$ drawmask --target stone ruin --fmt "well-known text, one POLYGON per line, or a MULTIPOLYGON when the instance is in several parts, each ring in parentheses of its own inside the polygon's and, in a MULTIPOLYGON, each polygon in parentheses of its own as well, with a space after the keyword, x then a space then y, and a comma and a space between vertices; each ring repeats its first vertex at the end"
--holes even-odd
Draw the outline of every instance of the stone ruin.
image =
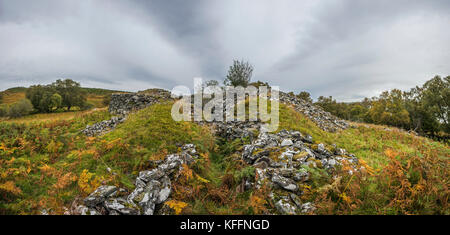
MULTIPOLYGON (((329 146, 322 143, 314 144, 312 137, 296 131, 283 130, 277 133, 266 133, 260 131, 262 123, 258 121, 254 122, 200 122, 201 125, 210 125, 217 136, 229 141, 239 138, 242 140, 248 137, 251 143, 246 145, 238 153, 239 158, 255 168, 256 175, 254 179, 245 179, 245 190, 253 188, 259 188, 264 184, 273 189, 270 198, 274 204, 278 214, 293 214, 314 212, 315 208, 313 202, 301 202, 300 197, 303 193, 300 186, 311 181, 310 174, 305 168, 320 168, 324 169, 332 174, 337 166, 344 164, 344 161, 352 167, 353 171, 359 170, 358 159, 344 149, 341 149, 334 145, 329 146)), ((74 210, 73 214, 107 214, 111 215, 130 214, 140 214, 149 215, 157 213, 157 206, 169 199, 171 191, 171 180, 176 180, 177 175, 183 164, 189 164, 199 156, 192 144, 183 145, 181 154, 170 154, 162 161, 156 163, 156 168, 140 172, 135 183, 136 188, 131 192, 112 186, 101 186, 90 195, 74 210)), ((153 90, 153 94, 137 93, 113 94, 109 111, 121 116, 89 126, 82 132, 88 135, 97 135, 114 128, 117 124, 121 123, 129 112, 147 107, 162 100, 171 99, 169 92, 162 90, 153 90)), ((304 114, 325 131, 333 132, 350 127, 348 123, 339 119, 317 107, 292 95, 280 92, 280 102, 292 105, 296 111, 304 114)))
POLYGON ((147 107, 153 104, 158 103, 164 100, 172 100, 170 92, 162 89, 152 89, 136 93, 120 93, 112 94, 111 99, 109 106, 109 112, 116 115, 120 115, 124 116, 133 111, 139 110, 147 107))
POLYGON ((173 154, 167 155, 165 159, 161 161, 155 161, 154 164, 157 165, 154 169, 139 172, 139 176, 135 179, 135 188, 131 193, 124 189, 113 186, 103 185, 99 187, 87 197, 83 201, 81 205, 74 205, 73 214, 84 215, 153 215, 156 211, 156 207, 164 203, 169 197, 172 191, 171 180, 176 180, 183 164, 190 165, 194 160, 198 158, 198 154, 193 144, 186 144, 181 147, 182 152, 178 154, 173 154))
POLYGON ((148 89, 150 90, 143 91, 136 93, 116 93, 111 95, 111 100, 109 106, 109 112, 115 116, 109 120, 105 120, 101 122, 91 125, 87 125, 85 129, 81 132, 88 136, 95 136, 104 134, 112 130, 119 124, 125 121, 127 116, 130 112, 142 109, 147 107, 153 104, 161 102, 167 100, 172 100, 170 92, 162 89, 148 89))

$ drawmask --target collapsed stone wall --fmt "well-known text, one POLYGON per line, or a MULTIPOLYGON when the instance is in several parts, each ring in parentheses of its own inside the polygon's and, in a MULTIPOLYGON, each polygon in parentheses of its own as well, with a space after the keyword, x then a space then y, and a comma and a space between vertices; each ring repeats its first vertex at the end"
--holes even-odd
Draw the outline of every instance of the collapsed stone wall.
POLYGON ((127 115, 129 112, 145 108, 153 104, 161 102, 163 100, 168 100, 172 99, 170 92, 162 89, 152 89, 143 92, 133 93, 116 93, 111 95, 111 99, 109 107, 109 112, 113 114, 120 115, 127 115))
POLYGON ((336 117, 328 112, 325 111, 320 107, 299 98, 294 95, 286 93, 279 91, 279 99, 281 103, 289 104, 293 106, 295 110, 303 114, 312 121, 318 126, 322 129, 328 132, 335 132, 339 130, 346 129, 350 126, 347 122, 336 117))
POLYGON ((274 133, 259 132, 254 130, 260 130, 262 123, 258 122, 233 122, 227 123, 215 124, 216 135, 227 140, 231 141, 235 139, 250 137, 250 144, 244 145, 242 149, 238 151, 237 155, 239 159, 254 167, 256 172, 255 178, 248 179, 244 182, 245 190, 262 187, 262 185, 267 185, 271 190, 270 198, 275 205, 276 213, 283 214, 290 214, 309 213, 315 210, 314 203, 300 200, 303 193, 302 187, 311 183, 311 177, 308 168, 318 168, 326 170, 332 176, 338 166, 343 165, 345 161, 354 171, 358 171, 360 168, 357 157, 343 149, 339 148, 335 145, 327 145, 323 143, 316 143, 310 135, 305 135, 298 131, 281 130, 280 132, 274 133))
POLYGON ((109 131, 113 130, 117 125, 125 121, 127 119, 124 117, 113 117, 109 120, 106 120, 96 123, 92 125, 87 125, 85 129, 81 132, 88 136, 94 136, 102 134, 104 134, 109 131))
POLYGON ((88 125, 81 132, 88 136, 94 136, 104 134, 112 130, 119 124, 125 121, 127 116, 130 112, 142 109, 147 107, 153 104, 161 102, 165 100, 172 100, 170 92, 162 89, 150 89, 145 91, 136 93, 116 93, 111 95, 111 99, 109 107, 109 111, 110 113, 118 116, 113 117, 109 120, 105 120, 101 122, 92 125, 88 125))
MULTIPOLYGON (((264 184, 268 184, 272 189, 270 196, 275 205, 276 213, 287 214, 308 213, 315 210, 313 202, 304 202, 299 198, 303 193, 301 186, 310 183, 310 173, 304 169, 320 167, 332 173, 335 169, 345 161, 354 166, 354 170, 358 170, 358 160, 355 156, 336 146, 330 146, 323 144, 314 144, 312 137, 296 131, 283 130, 277 133, 267 133, 261 132, 261 121, 254 122, 228 122, 198 123, 213 125, 216 135, 230 141, 236 139, 250 137, 250 144, 244 146, 239 152, 239 158, 256 169, 256 175, 254 179, 246 179, 245 190, 260 187, 264 184)), ((149 215, 158 213, 156 206, 161 204, 169 198, 171 193, 171 180, 175 180, 182 164, 188 164, 198 157, 194 145, 184 145, 182 154, 172 154, 167 156, 165 160, 158 163, 156 168, 139 173, 135 183, 136 187, 134 191, 130 193, 114 186, 102 186, 84 200, 84 203, 76 208, 74 214, 145 214, 149 215)), ((293 105, 296 111, 303 113, 325 131, 334 131, 347 128, 348 124, 320 108, 289 94, 280 92, 279 102, 293 105)), ((164 99, 171 99, 169 91, 159 90, 152 95, 140 93, 114 94, 111 100, 109 111, 115 114, 126 116, 129 112, 147 107, 164 99)), ((91 133, 97 134, 102 132, 104 126, 110 129, 122 121, 114 119, 114 122, 104 121, 98 124, 91 133)))
POLYGON ((178 154, 173 154, 167 155, 163 161, 157 161, 153 163, 158 166, 151 170, 141 171, 135 181, 135 188, 131 193, 124 189, 114 186, 102 185, 87 197, 83 201, 80 205, 75 205, 72 214, 85 215, 154 215, 157 211, 157 206, 163 204, 170 197, 172 190, 171 180, 176 180, 180 171, 184 164, 189 165, 193 163, 199 156, 193 144, 186 144, 181 147, 182 152, 178 154))

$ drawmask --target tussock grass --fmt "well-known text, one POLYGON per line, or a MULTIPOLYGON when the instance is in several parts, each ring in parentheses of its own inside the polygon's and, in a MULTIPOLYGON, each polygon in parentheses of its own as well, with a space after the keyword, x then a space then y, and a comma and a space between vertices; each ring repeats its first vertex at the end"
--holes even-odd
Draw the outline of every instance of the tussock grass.
MULTIPOLYGON (((188 122, 174 122, 170 116, 171 102, 154 105, 130 115, 127 120, 111 132, 99 137, 86 137, 79 132, 87 125, 111 118, 105 110, 83 112, 39 115, 0 123, 0 214, 38 214, 43 209, 49 210, 51 214, 60 214, 78 197, 84 197, 101 184, 117 185, 131 190, 138 172, 152 167, 150 160, 161 159, 168 154, 180 151, 179 146, 188 143, 194 143, 201 154, 200 159, 190 167, 185 167, 178 181, 174 182, 172 199, 184 206, 180 213, 197 214, 262 214, 274 209, 268 197, 269 191, 265 188, 247 191, 242 190, 244 179, 253 177, 254 168, 247 166, 236 153, 248 140, 230 142, 215 138, 207 127, 188 122)), ((298 130, 313 137, 316 143, 336 144, 354 154, 366 163, 365 168, 375 168, 374 173, 347 175, 345 168, 341 169, 339 183, 330 178, 320 178, 320 184, 315 186, 302 199, 306 201, 315 201, 318 208, 318 214, 448 214, 448 165, 450 150, 447 145, 410 134, 394 128, 354 123, 355 127, 335 133, 324 132, 312 122, 288 106, 280 104, 280 129, 298 130)))
POLYGON ((280 129, 293 129, 311 135, 316 143, 336 144, 340 148, 344 148, 358 157, 364 170, 350 175, 347 168, 340 169, 339 177, 335 179, 330 178, 320 187, 314 188, 307 199, 315 201, 319 209, 316 213, 323 214, 449 214, 450 210, 448 202, 450 192, 448 188, 448 183, 450 179, 449 169, 450 157, 450 147, 443 143, 411 134, 400 129, 391 127, 356 123, 351 124, 355 127, 334 133, 323 132, 309 120, 302 115, 296 112, 290 107, 281 104, 280 116, 281 122, 280 129))

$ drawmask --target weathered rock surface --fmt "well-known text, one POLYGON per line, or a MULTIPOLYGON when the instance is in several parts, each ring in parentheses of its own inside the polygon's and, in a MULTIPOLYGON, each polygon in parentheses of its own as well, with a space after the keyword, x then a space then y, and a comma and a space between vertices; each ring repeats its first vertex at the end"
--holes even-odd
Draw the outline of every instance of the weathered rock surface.
POLYGON ((99 214, 112 215, 154 215, 156 206, 163 203, 169 198, 172 191, 171 182, 171 178, 182 168, 182 164, 191 164, 198 156, 197 152, 193 144, 182 145, 182 152, 178 154, 169 154, 156 168, 140 172, 135 183, 136 188, 129 194, 124 189, 120 189, 114 186, 109 186, 103 185, 98 188, 86 198, 83 201, 85 205, 80 205, 76 208, 75 213, 85 215, 95 215, 99 214))

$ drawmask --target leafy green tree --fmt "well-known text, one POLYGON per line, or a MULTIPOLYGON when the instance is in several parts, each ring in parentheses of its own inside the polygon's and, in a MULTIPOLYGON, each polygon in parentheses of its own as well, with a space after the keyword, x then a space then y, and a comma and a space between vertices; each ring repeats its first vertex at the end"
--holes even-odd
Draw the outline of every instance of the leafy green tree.
POLYGON ((355 103, 350 106, 349 117, 350 115, 350 120, 357 121, 364 121, 365 119, 365 115, 367 114, 368 110, 368 109, 364 107, 364 106, 359 103, 355 103))
POLYGON ((409 112, 406 110, 402 91, 395 89, 390 92, 386 91, 382 93, 378 99, 374 101, 373 105, 369 111, 369 114, 374 123, 379 124, 385 124, 399 127, 408 128, 410 124, 409 112))
POLYGON ((434 78, 428 81, 423 85, 422 90, 422 101, 424 106, 428 107, 435 119, 439 122, 441 130, 450 133, 450 125, 449 121, 450 111, 450 75, 443 79, 439 76, 435 76, 434 78))
POLYGON ((337 114, 336 109, 337 111, 336 100, 334 100, 332 96, 327 97, 321 96, 320 96, 315 104, 321 107, 326 111, 331 113, 335 115, 337 114))
POLYGON ((26 98, 30 100, 35 109, 39 111, 40 112, 48 112, 52 111, 50 103, 51 103, 51 99, 52 95, 56 93, 55 89, 49 86, 38 85, 34 85, 29 88, 26 93, 26 98))
POLYGON ((232 66, 230 66, 226 79, 224 80, 224 84, 228 86, 241 86, 246 87, 250 81, 252 76, 253 71, 253 67, 247 62, 242 61, 234 60, 232 66))
POLYGON ((310 103, 314 102, 313 101, 311 97, 310 93, 306 92, 307 91, 304 91, 300 92, 297 96, 297 97, 310 103))
POLYGON ((33 110, 33 106, 31 102, 27 99, 23 99, 11 105, 9 109, 9 113, 8 115, 13 118, 21 117, 30 114, 33 110))
POLYGON ((31 102, 35 109, 39 111, 40 112, 51 112, 55 110, 56 109, 61 108, 62 104, 62 98, 56 91, 53 87, 49 86, 46 86, 39 85, 35 86, 31 86, 27 91, 26 96, 31 102))
POLYGON ((61 95, 57 94, 59 93, 54 93, 49 99, 49 103, 48 107, 51 111, 52 110, 56 109, 61 108, 62 103, 62 99, 61 95))
POLYGON ((73 107, 77 106, 81 108, 86 106, 86 92, 81 88, 80 84, 70 79, 67 79, 63 80, 58 80, 51 85, 57 92, 62 98, 62 106, 65 107, 69 110, 73 107))

